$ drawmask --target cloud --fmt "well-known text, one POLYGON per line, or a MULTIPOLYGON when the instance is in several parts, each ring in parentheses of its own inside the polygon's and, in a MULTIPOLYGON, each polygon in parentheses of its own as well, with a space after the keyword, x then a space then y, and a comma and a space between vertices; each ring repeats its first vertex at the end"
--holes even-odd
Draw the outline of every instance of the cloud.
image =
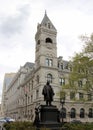
POLYGON ((9 16, 5 17, 1 20, 0 27, 0 33, 4 35, 4 36, 10 38, 8 37, 12 37, 12 35, 15 35, 17 33, 21 33, 23 31, 24 27, 24 25, 25 25, 29 15, 29 5, 25 5, 21 7, 15 12, 18 12, 14 15, 9 16))

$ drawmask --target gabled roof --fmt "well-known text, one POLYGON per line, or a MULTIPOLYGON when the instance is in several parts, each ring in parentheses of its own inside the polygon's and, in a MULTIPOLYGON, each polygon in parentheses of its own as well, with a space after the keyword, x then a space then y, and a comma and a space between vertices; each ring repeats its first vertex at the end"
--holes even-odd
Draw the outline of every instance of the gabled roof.
POLYGON ((56 32, 56 29, 49 18, 48 17, 46 12, 45 10, 45 14, 43 19, 41 23, 41 27, 42 25, 45 26, 49 23, 50 23, 52 30, 53 28, 56 32))
POLYGON ((30 62, 26 62, 24 66, 25 67, 33 68, 35 64, 30 62))

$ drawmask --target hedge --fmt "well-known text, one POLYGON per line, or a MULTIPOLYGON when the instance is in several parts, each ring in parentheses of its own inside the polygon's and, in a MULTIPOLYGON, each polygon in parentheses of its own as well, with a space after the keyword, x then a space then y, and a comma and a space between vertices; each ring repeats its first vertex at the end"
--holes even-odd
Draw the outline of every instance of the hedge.
POLYGON ((77 124, 71 123, 67 123, 63 125, 62 130, 93 130, 93 123, 83 123, 77 124))
MULTIPOLYGON (((25 121, 27 122, 24 121, 24 122, 19 121, 21 122, 17 122, 5 123, 4 126, 6 130, 37 130, 35 126, 33 126, 33 123, 29 122, 25 121)), ((66 123, 62 126, 63 127, 59 129, 62 130, 93 130, 93 123, 82 123, 78 124, 70 123, 66 123)), ((50 130, 47 128, 40 128, 40 130, 50 130)))
MULTIPOLYGON (((4 124, 4 128, 7 130, 37 130, 35 126, 33 126, 33 123, 25 121, 24 122, 18 121, 20 122, 16 122, 6 123, 4 124)), ((50 130, 47 128, 42 128, 39 130, 50 130)))

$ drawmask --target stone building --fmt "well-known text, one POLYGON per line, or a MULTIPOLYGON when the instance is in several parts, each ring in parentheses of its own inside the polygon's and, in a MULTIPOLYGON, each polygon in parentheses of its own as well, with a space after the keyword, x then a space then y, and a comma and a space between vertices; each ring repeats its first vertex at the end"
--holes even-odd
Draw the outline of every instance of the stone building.
POLYGON ((1 110, 2 116, 4 116, 6 112, 6 103, 7 99, 6 96, 6 92, 8 88, 8 86, 12 80, 15 74, 16 73, 6 73, 4 77, 3 85, 2 96, 1 106, 1 110))
MULTIPOLYGON (((45 104, 42 93, 43 86, 46 84, 47 80, 49 80, 54 90, 55 95, 54 96, 54 100, 52 104, 57 106, 60 111, 62 111, 62 107, 60 103, 60 97, 59 93, 62 88, 62 86, 68 83, 68 77, 71 70, 70 62, 63 60, 62 56, 57 57, 57 31, 56 29, 48 17, 46 13, 45 13, 44 17, 41 23, 37 25, 37 31, 35 37, 36 44, 35 49, 35 63, 31 63, 27 62, 24 66, 20 67, 19 71, 17 72, 12 80, 8 86, 6 93, 7 100, 5 100, 5 109, 4 113, 6 116, 10 116, 18 120, 29 120, 33 121, 34 119, 34 111, 35 107, 41 104, 45 104)), ((93 118, 93 106, 92 107, 93 100, 88 101, 90 102, 77 101, 73 101, 72 99, 74 94, 73 91, 65 88, 64 90, 65 92, 65 104, 63 105, 64 115, 64 121, 68 122, 74 119, 78 119, 84 122, 88 122, 87 121, 91 122, 93 118), (92 116, 89 116, 89 114, 92 115, 92 116)), ((81 98, 80 93, 76 94, 77 99, 81 98)), ((85 94, 83 98, 87 98, 85 94)))

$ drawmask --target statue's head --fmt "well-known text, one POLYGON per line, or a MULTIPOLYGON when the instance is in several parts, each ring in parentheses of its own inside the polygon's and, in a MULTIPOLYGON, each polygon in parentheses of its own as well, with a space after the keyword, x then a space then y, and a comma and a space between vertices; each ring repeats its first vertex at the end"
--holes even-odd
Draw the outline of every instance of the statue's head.
POLYGON ((50 83, 50 81, 47 81, 47 85, 51 84, 50 83))

